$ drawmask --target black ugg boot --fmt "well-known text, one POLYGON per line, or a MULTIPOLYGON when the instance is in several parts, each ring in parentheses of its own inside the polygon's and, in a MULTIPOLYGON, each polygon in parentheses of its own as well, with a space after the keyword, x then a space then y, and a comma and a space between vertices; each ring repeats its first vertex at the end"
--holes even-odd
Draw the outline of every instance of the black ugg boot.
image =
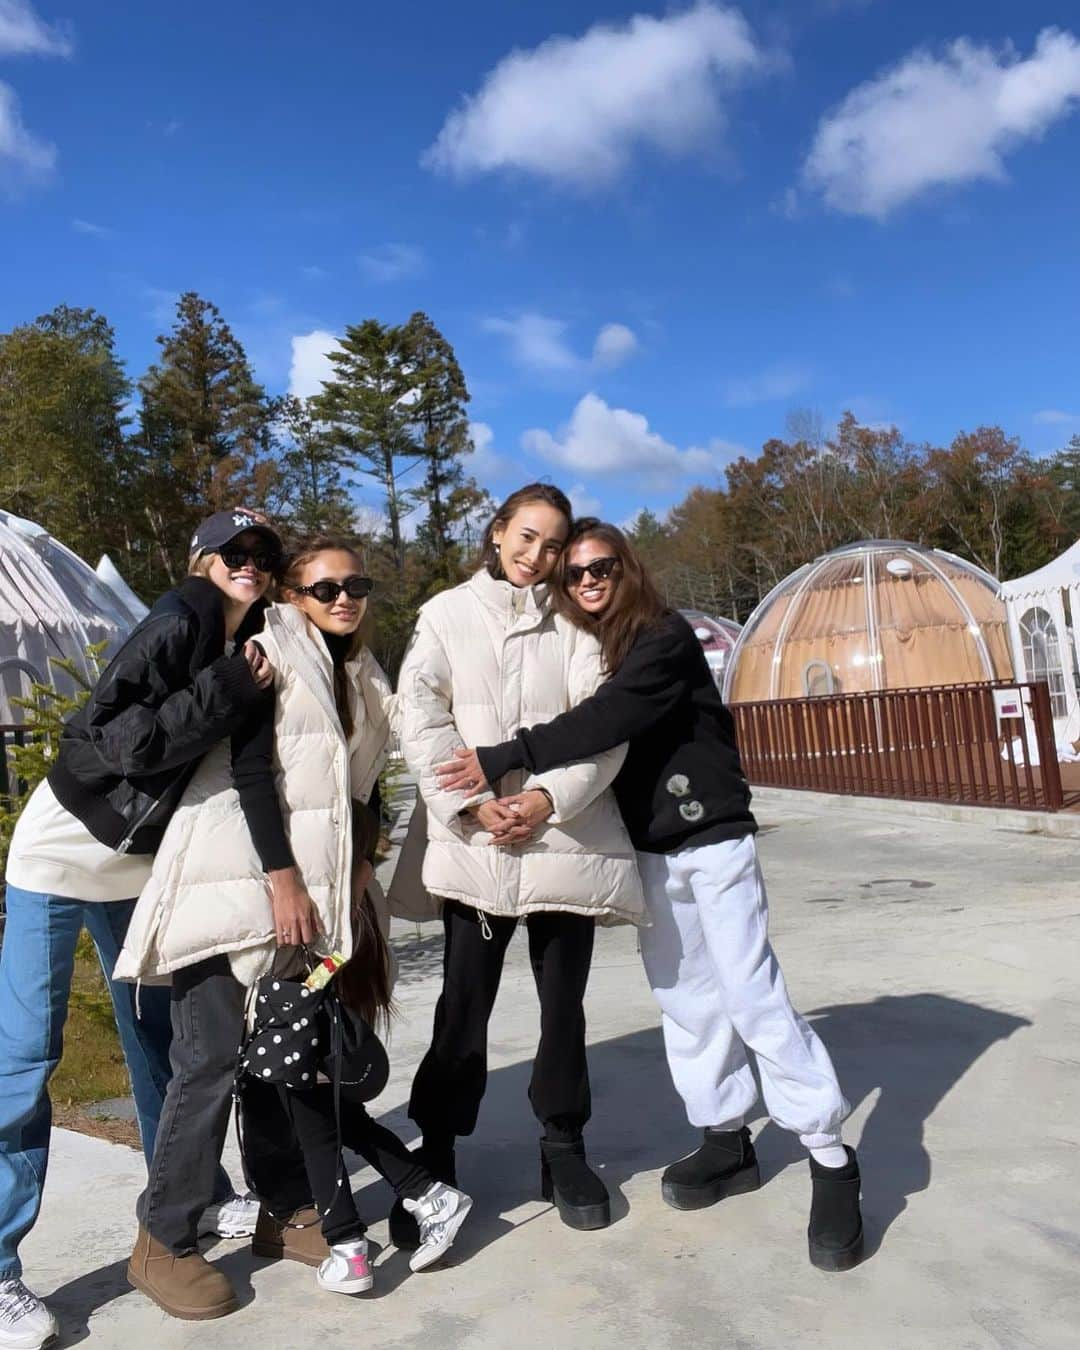
POLYGON ((540 1140, 541 1164, 541 1186, 543 1199, 554 1202, 564 1223, 576 1230, 589 1230, 604 1228, 610 1224, 610 1199, 604 1183, 587 1164, 583 1139, 579 1138, 567 1141, 540 1140))
MULTIPOLYGON (((429 1140, 426 1136, 420 1150, 423 1162, 435 1180, 457 1188, 454 1140, 452 1136, 447 1140, 429 1140)), ((389 1218, 389 1232, 392 1243, 399 1251, 410 1251, 417 1249, 420 1244, 419 1228, 415 1217, 405 1209, 402 1200, 398 1197, 393 1205, 389 1218)))
POLYGON ((745 1126, 736 1131, 724 1131, 706 1128, 701 1146, 693 1153, 669 1166, 662 1175, 662 1198, 673 1207, 684 1211, 707 1207, 726 1197, 756 1190, 761 1185, 758 1165, 749 1130, 745 1126))
POLYGON ((846 1145, 848 1164, 840 1168, 826 1168, 810 1157, 810 1167, 813 1191, 808 1235, 810 1261, 817 1268, 828 1271, 845 1271, 856 1265, 862 1259, 864 1242, 860 1203, 860 1174, 855 1150, 846 1145))

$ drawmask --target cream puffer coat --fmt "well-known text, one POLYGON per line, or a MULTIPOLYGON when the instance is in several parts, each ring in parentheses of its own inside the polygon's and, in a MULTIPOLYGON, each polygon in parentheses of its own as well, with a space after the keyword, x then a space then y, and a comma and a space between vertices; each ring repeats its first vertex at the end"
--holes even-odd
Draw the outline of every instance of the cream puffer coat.
MULTIPOLYGON (((384 761, 389 733, 388 710, 392 696, 385 674, 366 648, 347 667, 355 727, 347 745, 334 699, 332 660, 319 634, 294 605, 279 605, 267 610, 265 629, 257 639, 273 666, 276 692, 274 734, 275 775, 287 834, 300 874, 317 908, 323 932, 320 947, 350 956, 352 945, 350 911, 353 868, 351 798, 367 802, 384 761)), ((268 886, 232 781, 229 742, 213 749, 199 766, 167 828, 150 879, 139 898, 115 972, 117 979, 147 980, 227 952, 234 975, 247 986, 270 966, 275 949, 274 926, 268 886)), ((378 912, 386 905, 374 882, 369 887, 378 912)))
MULTIPOLYGON (((464 808, 486 798, 439 791, 434 766, 449 760, 455 747, 497 743, 515 734, 519 727, 548 721, 592 694, 602 681, 599 643, 548 608, 545 587, 518 589, 481 571, 466 583, 434 597, 423 607, 398 680, 398 708, 402 747, 427 809, 427 842, 422 871, 424 887, 433 897, 452 898, 495 916, 522 916, 535 911, 558 910, 594 916, 605 922, 644 922, 644 904, 635 856, 610 787, 625 757, 625 746, 523 781, 520 774, 509 775, 499 786, 501 796, 532 787, 547 789, 555 806, 552 815, 524 845, 490 847, 490 836, 464 808)), ((396 877, 389 899, 393 910, 400 880, 396 877)))

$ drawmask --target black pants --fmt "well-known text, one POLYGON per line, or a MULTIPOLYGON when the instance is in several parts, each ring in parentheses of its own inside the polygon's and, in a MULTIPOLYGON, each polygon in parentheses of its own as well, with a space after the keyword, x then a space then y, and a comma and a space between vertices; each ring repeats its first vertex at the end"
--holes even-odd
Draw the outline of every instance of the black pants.
POLYGON ((154 1238, 179 1255, 195 1250, 200 1213, 215 1200, 221 1154, 227 1133, 237 1052, 243 1033, 246 990, 232 975, 228 959, 220 955, 174 972, 172 987, 173 1037, 170 1049, 171 1074, 161 1115, 146 1187, 137 1204, 138 1219, 154 1238))
MULTIPOLYGON (((419 1066, 412 1088, 409 1113, 427 1137, 440 1142, 473 1132, 487 1079, 487 1027, 499 986, 506 950, 516 926, 516 919, 486 916, 491 938, 485 938, 477 909, 447 900, 442 908, 445 933, 443 989, 435 1010, 432 1045, 419 1066)), ((540 1001, 541 1032, 529 1089, 530 1104, 551 1139, 577 1138, 592 1112, 585 1044, 584 995, 591 964, 595 930, 593 918, 549 910, 526 917, 531 964, 540 1001)))
MULTIPOLYGON (((350 1181, 338 1147, 331 1086, 327 1083, 303 1092, 251 1080, 244 1085, 245 1154, 251 1184, 271 1213, 283 1218, 314 1201, 322 1220, 322 1233, 330 1245, 361 1239, 366 1229, 355 1208, 350 1181)), ((400 1198, 418 1199, 435 1180, 419 1158, 394 1133, 371 1118, 363 1104, 342 1088, 340 1106, 342 1144, 360 1155, 388 1181, 400 1198)))

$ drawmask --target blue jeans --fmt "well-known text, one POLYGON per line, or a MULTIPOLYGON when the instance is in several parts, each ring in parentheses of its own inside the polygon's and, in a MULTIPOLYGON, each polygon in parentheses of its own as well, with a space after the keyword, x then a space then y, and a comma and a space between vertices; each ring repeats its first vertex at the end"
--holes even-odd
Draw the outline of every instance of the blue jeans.
POLYGON ((136 986, 110 980, 133 910, 135 901, 87 902, 7 886, 7 915, 0 958, 0 1280, 22 1275, 17 1246, 37 1219, 46 1172, 52 1116, 47 1084, 60 1059, 78 936, 84 924, 94 941, 109 987, 120 1037, 131 1080, 144 1154, 149 1162, 169 1076, 170 995, 167 987, 143 987, 136 1016, 136 986))

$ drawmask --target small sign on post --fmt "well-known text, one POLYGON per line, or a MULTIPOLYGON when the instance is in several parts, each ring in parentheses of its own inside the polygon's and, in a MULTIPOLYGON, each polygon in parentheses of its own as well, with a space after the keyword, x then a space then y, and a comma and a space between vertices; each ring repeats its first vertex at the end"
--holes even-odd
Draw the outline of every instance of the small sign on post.
POLYGON ((993 695, 996 714, 999 720, 1010 719, 1018 719, 1024 716, 1025 708, 1030 706, 1030 689, 1026 688, 1013 687, 993 690, 993 695))

